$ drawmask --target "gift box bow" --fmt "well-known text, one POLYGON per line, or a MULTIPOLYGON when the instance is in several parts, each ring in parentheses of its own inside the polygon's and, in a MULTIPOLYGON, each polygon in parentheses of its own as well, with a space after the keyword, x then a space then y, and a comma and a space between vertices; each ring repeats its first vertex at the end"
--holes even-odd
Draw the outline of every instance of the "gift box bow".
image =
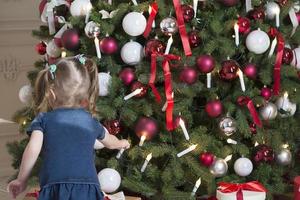
POLYGON ((218 185, 218 190, 223 193, 228 193, 237 192, 236 196, 237 198, 237 200, 243 200, 243 195, 242 190, 252 191, 257 192, 267 192, 266 188, 264 188, 264 186, 257 181, 251 181, 253 182, 241 183, 242 184, 236 183, 230 183, 220 182, 218 185))

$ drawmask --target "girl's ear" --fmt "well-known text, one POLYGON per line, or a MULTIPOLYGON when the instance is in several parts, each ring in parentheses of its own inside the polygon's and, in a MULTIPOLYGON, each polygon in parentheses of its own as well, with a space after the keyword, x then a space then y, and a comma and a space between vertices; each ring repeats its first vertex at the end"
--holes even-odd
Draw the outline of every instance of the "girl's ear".
POLYGON ((81 99, 80 106, 84 108, 88 108, 89 106, 89 100, 87 99, 83 99, 82 101, 81 99))
POLYGON ((50 99, 52 99, 53 103, 56 99, 56 96, 53 90, 53 89, 50 88, 49 92, 50 90, 50 99))

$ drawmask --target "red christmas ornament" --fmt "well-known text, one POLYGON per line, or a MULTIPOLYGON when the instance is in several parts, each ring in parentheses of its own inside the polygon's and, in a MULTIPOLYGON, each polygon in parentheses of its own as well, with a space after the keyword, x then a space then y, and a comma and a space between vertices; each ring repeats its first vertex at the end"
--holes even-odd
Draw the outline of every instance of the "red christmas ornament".
POLYGON ((293 58, 293 51, 290 49, 285 47, 283 53, 282 59, 283 63, 287 64, 288 65, 292 62, 293 58))
POLYGON ((166 48, 165 46, 160 40, 156 39, 151 39, 146 42, 144 50, 145 52, 146 57, 150 57, 152 53, 158 54, 160 55, 164 54, 166 48))
POLYGON ((80 41, 79 34, 77 30, 72 28, 67 30, 63 33, 61 38, 62 46, 66 49, 70 51, 75 51, 79 49, 80 45, 80 41))
POLYGON ((282 7, 284 7, 286 4, 287 6, 288 0, 277 0, 277 3, 282 7))
POLYGON ((192 67, 183 67, 185 68, 181 71, 180 76, 180 80, 185 83, 190 84, 194 84, 197 80, 198 76, 197 75, 197 71, 192 67))
POLYGON ((257 132, 255 123, 251 122, 249 122, 249 128, 252 134, 256 134, 257 132))
POLYGON ((272 148, 264 144, 256 146, 254 151, 253 158, 254 162, 258 164, 262 162, 264 162, 271 163, 274 159, 274 153, 272 148))
POLYGON ((223 106, 221 101, 219 100, 212 100, 214 101, 210 101, 206 104, 205 109, 205 110, 208 115, 209 116, 214 118, 220 116, 222 114, 223 110, 223 106))
POLYGON ((120 121, 118 120, 106 120, 105 122, 104 120, 104 125, 108 132, 112 135, 116 135, 120 133, 121 132, 121 128, 120 121))
POLYGON ((103 38, 100 42, 100 49, 102 53, 110 55, 111 54, 113 54, 117 52, 118 50, 118 44, 117 40, 112 37, 107 37, 103 38))
POLYGON ((263 8, 259 8, 257 9, 253 9, 248 12, 248 15, 250 19, 257 20, 264 20, 265 18, 265 12, 263 8))
POLYGON ((175 129, 179 127, 180 126, 179 122, 180 124, 180 120, 182 120, 187 128, 187 123, 185 119, 181 116, 176 116, 173 123, 175 129))
POLYGON ((135 79, 135 74, 132 68, 125 68, 123 69, 122 69, 119 75, 119 77, 126 86, 130 85, 135 79))
POLYGON ((272 90, 270 88, 264 87, 261 89, 261 93, 260 93, 263 98, 267 101, 271 98, 272 94, 272 90))
POLYGON ((186 22, 187 22, 191 21, 194 17, 194 10, 192 6, 188 5, 184 4, 186 5, 182 5, 181 7, 185 23, 186 22))
POLYGON ((146 136, 146 139, 151 139, 157 133, 158 129, 158 127, 156 121, 148 117, 141 117, 138 121, 135 128, 135 132, 138 137, 146 136))
POLYGON ((252 79, 256 79, 257 75, 257 69, 255 65, 251 63, 247 64, 243 69, 243 73, 249 78, 252 79))
POLYGON ((222 4, 229 7, 237 5, 239 2, 239 0, 219 0, 222 4))
POLYGON ((201 153, 199 157, 200 162, 204 165, 204 166, 209 167, 211 166, 215 158, 215 157, 212 153, 208 152, 203 152, 205 153, 201 153))
POLYGON ((250 21, 247 17, 239 17, 238 20, 237 25, 238 23, 239 28, 239 32, 243 34, 246 34, 250 32, 251 29, 250 24, 251 26, 250 21))
POLYGON ((300 25, 300 12, 299 12, 295 14, 297 15, 296 16, 298 20, 298 21, 300 25))
POLYGON ((42 55, 46 54, 46 48, 47 46, 45 42, 42 41, 40 42, 37 44, 36 44, 35 48, 36 52, 40 55, 42 55))
POLYGON ((227 80, 228 81, 236 79, 238 75, 237 73, 239 69, 239 66, 237 62, 233 60, 225 60, 227 61, 223 61, 221 65, 222 65, 221 70, 219 72, 220 76, 223 80, 227 80))
POLYGON ((198 57, 197 56, 196 63, 196 64, 200 72, 205 73, 209 73, 213 70, 215 66, 215 62, 213 57, 210 55, 202 55, 198 57))
POLYGON ((133 92, 137 89, 142 88, 142 90, 139 94, 135 95, 135 97, 140 98, 145 97, 147 93, 147 85, 144 84, 138 81, 135 81, 131 86, 131 92, 133 92))
POLYGON ((188 36, 190 46, 194 48, 199 46, 201 42, 201 39, 199 35, 199 31, 195 30, 194 30, 190 32, 189 31, 188 36))

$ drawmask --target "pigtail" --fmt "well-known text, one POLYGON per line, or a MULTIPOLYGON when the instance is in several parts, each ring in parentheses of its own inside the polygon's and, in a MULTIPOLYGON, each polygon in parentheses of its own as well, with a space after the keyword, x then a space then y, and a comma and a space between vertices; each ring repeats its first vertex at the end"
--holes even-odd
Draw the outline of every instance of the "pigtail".
POLYGON ((86 68, 88 72, 90 79, 90 87, 88 92, 89 94, 89 110, 94 116, 96 113, 96 103, 99 92, 98 79, 98 71, 97 66, 94 62, 93 60, 87 58, 84 65, 86 68))
POLYGON ((38 74, 35 84, 35 88, 34 97, 36 112, 38 113, 43 112, 47 112, 50 108, 49 102, 50 94, 50 88, 49 75, 49 71, 46 67, 46 69, 40 71, 38 74))

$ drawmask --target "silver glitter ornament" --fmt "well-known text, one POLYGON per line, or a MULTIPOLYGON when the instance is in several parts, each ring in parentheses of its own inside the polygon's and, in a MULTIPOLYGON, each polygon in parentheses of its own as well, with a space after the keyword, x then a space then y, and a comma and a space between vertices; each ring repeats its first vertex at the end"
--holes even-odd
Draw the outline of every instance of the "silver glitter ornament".
POLYGON ((289 101, 288 97, 286 93, 284 96, 278 98, 275 104, 276 104, 276 105, 278 109, 279 115, 282 117, 287 117, 292 116, 294 115, 296 111, 296 107, 297 107, 295 103, 290 102, 290 99, 289 101))
POLYGON ((213 163, 210 168, 210 173, 216 177, 221 177, 225 175, 226 175, 227 171, 228 171, 228 167, 227 163, 224 159, 218 158, 213 162, 213 163))
POLYGON ((276 105, 270 102, 267 103, 267 104, 260 108, 259 112, 261 117, 262 117, 263 120, 272 120, 276 118, 278 111, 277 113, 277 109, 276 105))
POLYGON ((236 122, 232 117, 228 116, 225 117, 224 117, 220 120, 219 124, 219 128, 222 134, 227 135, 225 136, 230 136, 235 133, 237 129, 236 122))
POLYGON ((280 12, 280 7, 277 3, 273 2, 268 2, 265 7, 265 9, 266 17, 271 20, 275 18, 277 12, 280 12))
POLYGON ((84 30, 85 30, 85 33, 87 37, 92 38, 97 37, 100 33, 100 29, 99 25, 92 21, 91 21, 87 23, 84 30))
POLYGON ((276 155, 276 159, 277 163, 283 166, 289 165, 291 163, 292 159, 292 155, 289 149, 283 149, 277 154, 276 155))
POLYGON ((171 35, 175 34, 178 30, 178 25, 176 19, 172 17, 168 17, 164 19, 163 19, 160 24, 161 31, 165 34, 167 35, 171 35))

